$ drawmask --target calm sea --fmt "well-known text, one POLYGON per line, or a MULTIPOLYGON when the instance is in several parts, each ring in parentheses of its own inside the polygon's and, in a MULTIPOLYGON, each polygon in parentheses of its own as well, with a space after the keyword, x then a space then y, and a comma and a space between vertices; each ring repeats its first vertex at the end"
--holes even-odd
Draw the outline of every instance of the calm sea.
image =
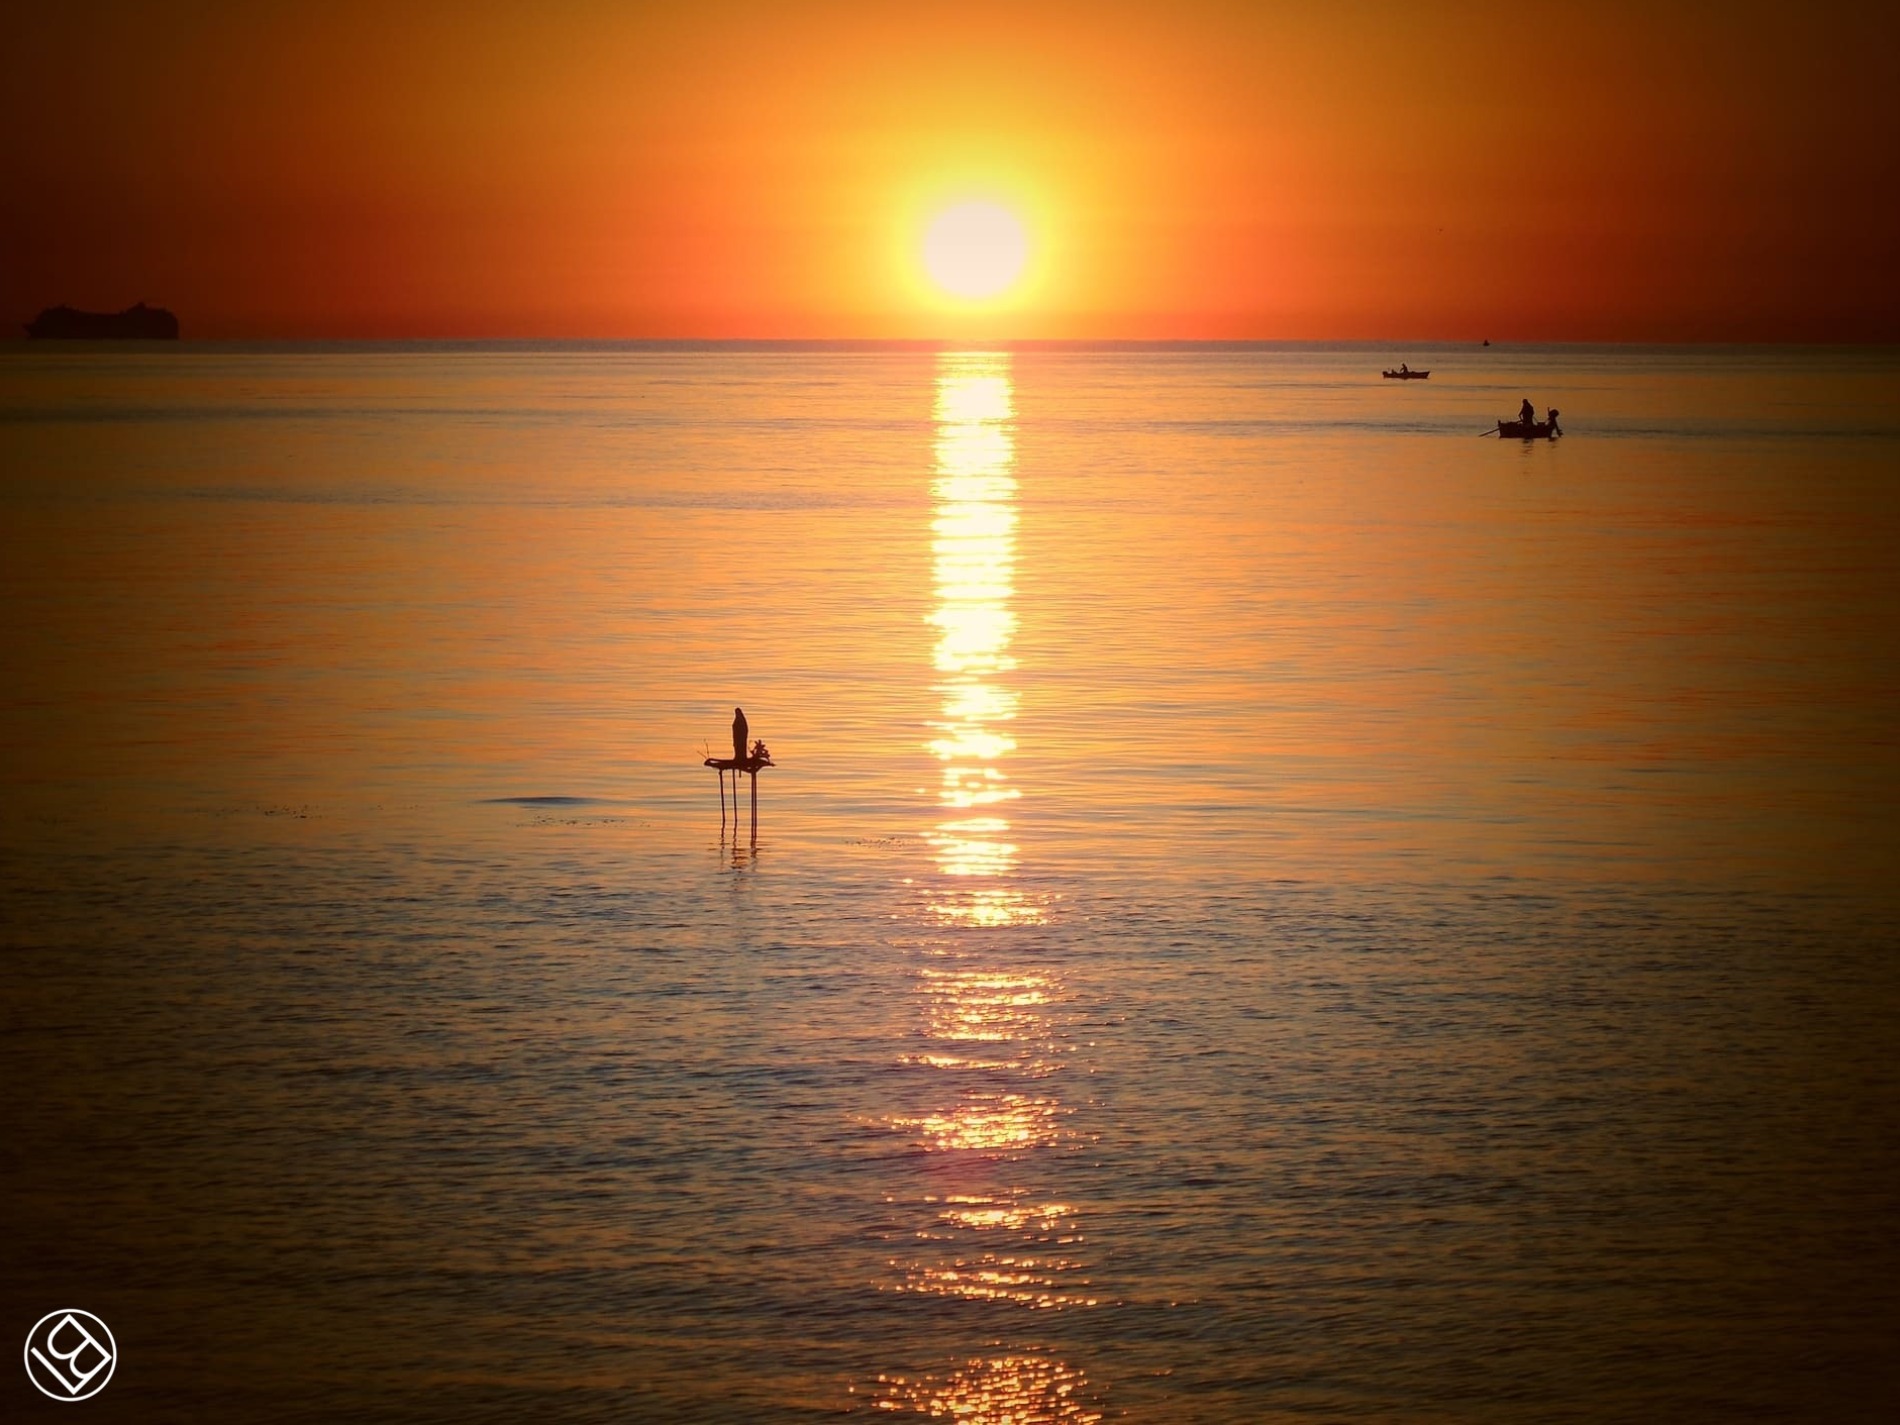
MULTIPOLYGON (((87 1418, 114 1420, 751 1422, 917 1414, 972 1424, 1890 1420, 1900 1325, 1900 855, 1900 405, 1891 350, 1264 347, 967 352, 719 347, 246 348, 188 344, 170 351, 22 347, 0 354, 0 664, 4 1327, 17 1340, 52 1309, 84 1307, 111 1327, 119 1359, 87 1418), (774 758, 733 809, 704 757, 728 755, 735 704, 774 758), (1524 399, 1562 410, 1563 439, 1534 445, 1482 435, 1524 399), (1381 380, 1403 358, 1430 380, 1381 380)), ((14 1374, 7 1411, 58 1413, 14 1374)))

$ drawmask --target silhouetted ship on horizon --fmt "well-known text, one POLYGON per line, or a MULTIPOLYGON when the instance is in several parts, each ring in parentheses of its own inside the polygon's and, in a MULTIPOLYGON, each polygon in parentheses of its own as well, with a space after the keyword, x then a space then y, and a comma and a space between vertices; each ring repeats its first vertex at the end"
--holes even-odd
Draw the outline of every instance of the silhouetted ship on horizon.
POLYGON ((88 312, 64 305, 43 310, 34 321, 24 324, 27 336, 33 339, 121 340, 178 340, 180 332, 177 317, 167 309, 150 307, 142 302, 117 314, 88 312))

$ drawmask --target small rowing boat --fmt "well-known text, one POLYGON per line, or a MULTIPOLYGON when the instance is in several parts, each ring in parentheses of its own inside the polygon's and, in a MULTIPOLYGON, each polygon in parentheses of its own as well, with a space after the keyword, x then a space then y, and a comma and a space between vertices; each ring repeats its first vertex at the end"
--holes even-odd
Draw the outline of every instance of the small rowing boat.
POLYGON ((1560 427, 1553 421, 1540 422, 1501 421, 1497 424, 1497 433, 1500 438, 1517 438, 1527 440, 1543 439, 1550 440, 1562 435, 1560 427))
POLYGON ((1414 379, 1427 379, 1431 374, 1429 370, 1412 370, 1403 366, 1398 370, 1384 370, 1382 374, 1384 378, 1405 380, 1414 379))

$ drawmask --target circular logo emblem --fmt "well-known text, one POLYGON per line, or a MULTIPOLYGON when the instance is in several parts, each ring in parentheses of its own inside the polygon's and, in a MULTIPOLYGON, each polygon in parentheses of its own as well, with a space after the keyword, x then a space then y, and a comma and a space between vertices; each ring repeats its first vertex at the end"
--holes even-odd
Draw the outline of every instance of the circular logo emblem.
POLYGON ((113 1336, 100 1318, 81 1309, 66 1309, 50 1312, 37 1322, 27 1337, 24 1356, 28 1376, 42 1393, 58 1401, 79 1401, 97 1394, 110 1380, 117 1358, 113 1336))

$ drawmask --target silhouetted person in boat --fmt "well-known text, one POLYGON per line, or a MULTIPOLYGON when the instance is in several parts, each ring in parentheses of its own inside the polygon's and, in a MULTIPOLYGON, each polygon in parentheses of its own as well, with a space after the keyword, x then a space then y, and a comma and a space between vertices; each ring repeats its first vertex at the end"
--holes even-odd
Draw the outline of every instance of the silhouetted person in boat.
POLYGON ((1406 363, 1402 362, 1399 369, 1402 374, 1408 372, 1409 368, 1406 363))
POLYGON ((1558 423, 1559 412, 1557 408, 1549 408, 1547 418, 1549 428, 1551 435, 1562 435, 1558 423))
POLYGON ((732 726, 733 752, 735 762, 744 762, 746 755, 746 745, 749 728, 742 708, 735 707, 732 726))
POLYGON ((1528 398, 1523 399, 1518 419, 1527 426, 1534 425, 1536 421, 1534 407, 1528 398))

